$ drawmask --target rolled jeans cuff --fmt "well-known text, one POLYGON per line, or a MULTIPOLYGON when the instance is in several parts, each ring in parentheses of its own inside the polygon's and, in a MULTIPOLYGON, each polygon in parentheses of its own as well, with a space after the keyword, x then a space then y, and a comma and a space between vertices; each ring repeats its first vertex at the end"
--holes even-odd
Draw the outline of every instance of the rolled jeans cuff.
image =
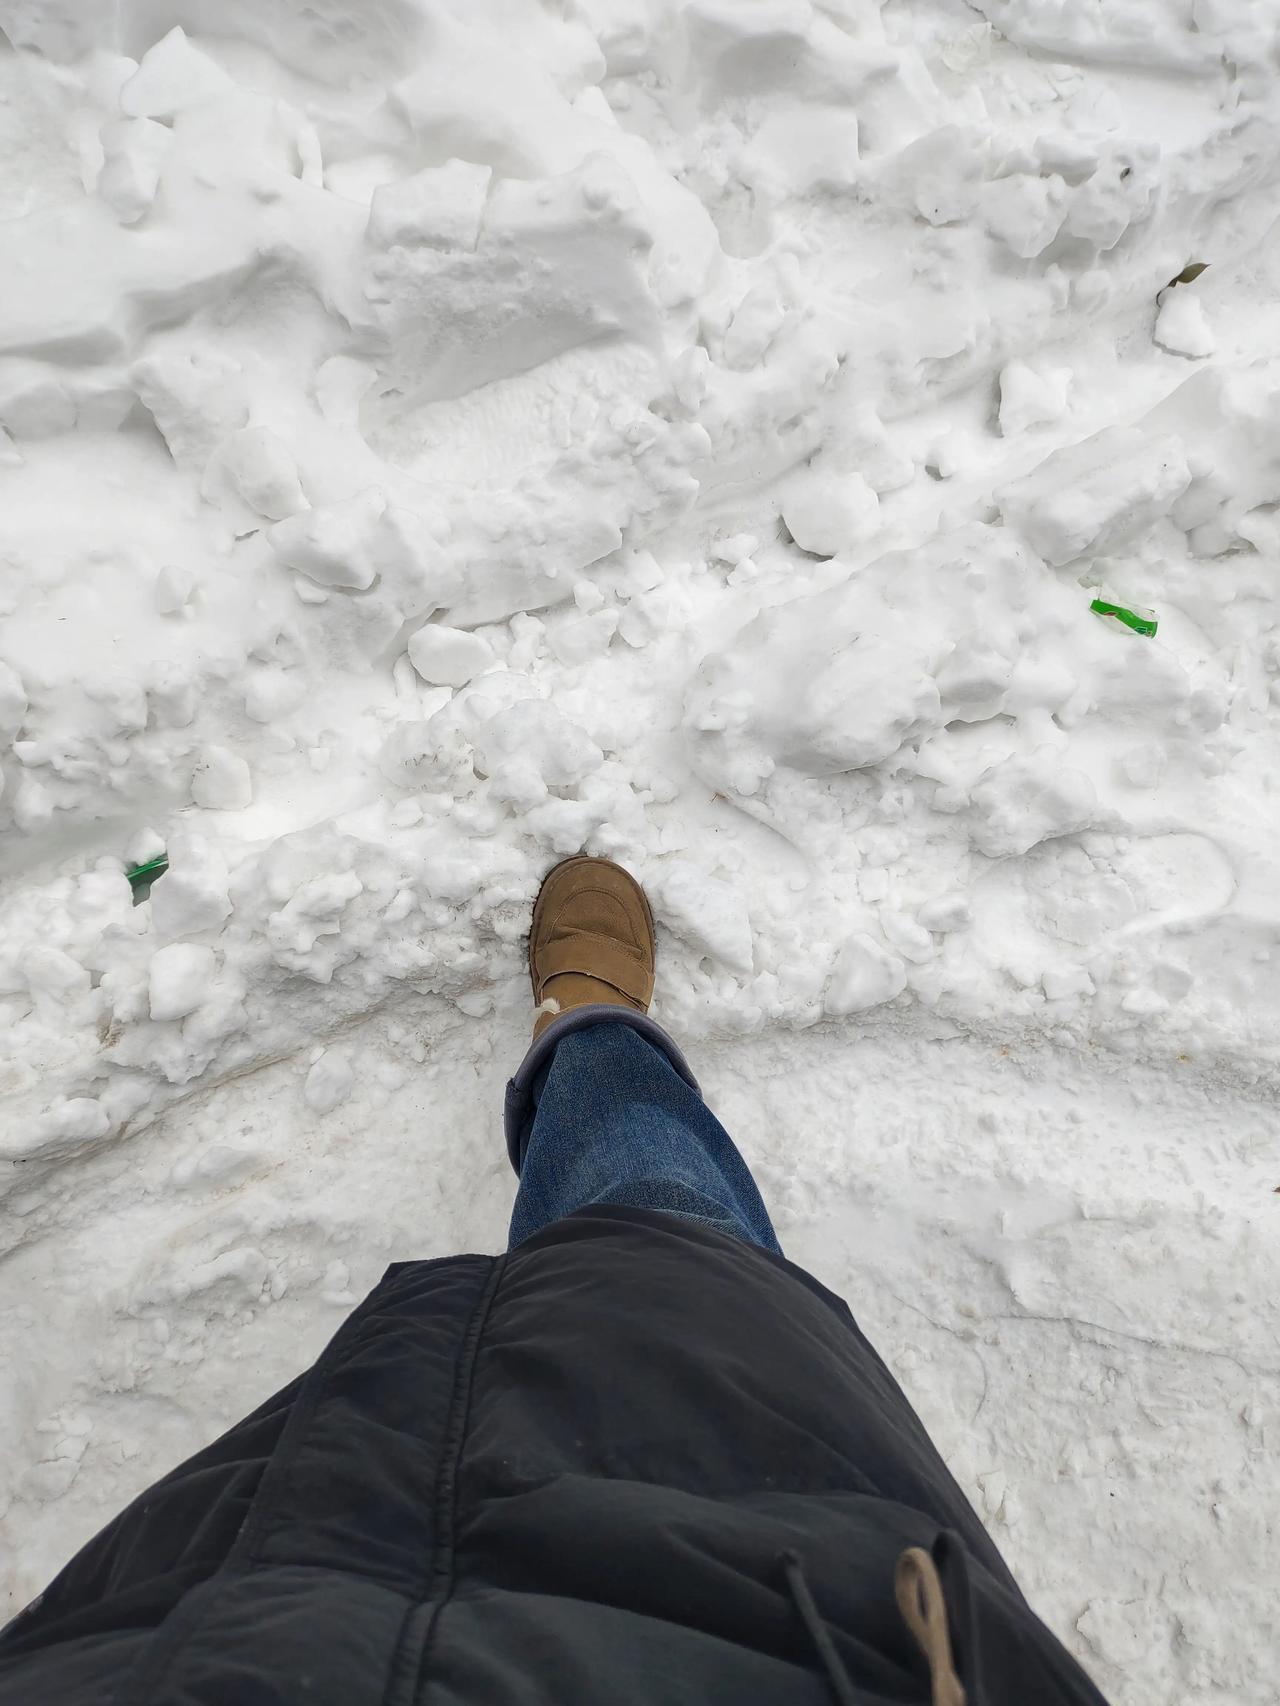
POLYGON ((663 1054, 683 1081, 700 1096, 700 1087, 679 1046, 650 1016, 637 1010, 610 1003, 599 1003, 575 1007, 561 1014, 535 1039, 514 1075, 507 1084, 504 1103, 504 1123, 506 1142, 511 1163, 518 1177, 521 1171, 521 1140, 534 1112, 533 1085, 538 1073, 550 1059, 560 1041, 573 1032, 604 1023, 621 1023, 636 1031, 663 1054))

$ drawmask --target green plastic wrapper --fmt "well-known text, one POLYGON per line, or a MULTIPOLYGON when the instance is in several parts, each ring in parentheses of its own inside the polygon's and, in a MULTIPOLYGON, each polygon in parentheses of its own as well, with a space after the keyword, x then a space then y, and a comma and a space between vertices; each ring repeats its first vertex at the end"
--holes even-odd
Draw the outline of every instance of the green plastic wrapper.
POLYGON ((168 855, 163 853, 126 871, 126 877, 132 887, 136 888, 141 884, 151 882, 168 868, 168 855))
POLYGON ((1096 597, 1090 604, 1091 611, 1101 615, 1113 617, 1131 630, 1146 637, 1152 637, 1157 633, 1158 622, 1153 612, 1128 608, 1096 597))

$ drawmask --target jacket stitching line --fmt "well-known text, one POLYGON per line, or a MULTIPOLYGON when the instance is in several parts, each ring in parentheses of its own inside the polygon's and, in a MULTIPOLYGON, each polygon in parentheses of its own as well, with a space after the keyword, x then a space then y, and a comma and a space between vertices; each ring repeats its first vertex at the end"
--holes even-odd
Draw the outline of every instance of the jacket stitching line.
POLYGON ((444 1607, 452 1597, 456 1586, 457 1473, 469 1426, 476 1363, 481 1338, 508 1261, 505 1254, 496 1259, 494 1267, 467 1326, 459 1353, 436 1486, 434 1522, 436 1541, 426 1592, 428 1600, 435 1599, 427 1617, 416 1657, 410 1656, 410 1634, 423 1620, 419 1614, 428 1609, 421 1605, 407 1618, 393 1663, 383 1706, 393 1706, 397 1697, 409 1703, 419 1697, 423 1674, 444 1607), (402 1694, 398 1685, 407 1678, 409 1693, 402 1694))
MULTIPOLYGON (((193 1588, 156 1632, 151 1645, 140 1657, 138 1668, 123 1679, 130 1692, 118 1698, 128 1699, 132 1706, 143 1706, 160 1684, 179 1647, 217 1603, 228 1580, 247 1573, 260 1563, 257 1553, 272 1510, 283 1500, 293 1475, 298 1449, 298 1437, 309 1425, 348 1338, 380 1304, 381 1283, 348 1318, 304 1378, 278 1444, 266 1466, 240 1532, 221 1565, 206 1581, 193 1588)), ((477 1312, 496 1283, 496 1274, 489 1275, 477 1312)), ((498 1271, 506 1260, 498 1258, 498 1271)))
MULTIPOLYGON (((296 1436, 308 1424, 325 1383, 328 1352, 313 1364, 296 1397, 277 1446, 267 1462, 241 1529, 221 1565, 202 1583, 190 1590, 156 1632, 151 1645, 141 1656, 138 1667, 125 1678, 129 1691, 121 1697, 142 1706, 152 1697, 181 1647, 217 1602, 227 1581, 245 1572, 253 1563, 253 1546, 259 1529, 266 1525, 262 1513, 278 1498, 277 1487, 286 1487, 296 1449, 296 1436)), ((368 1300, 347 1319, 327 1350, 334 1350, 348 1330, 366 1312, 368 1300)))
POLYGON ((302 1442, 329 1387, 331 1374, 349 1340, 382 1303, 380 1283, 348 1318, 314 1364, 287 1421, 280 1441, 264 1471, 254 1501, 221 1572, 236 1573, 258 1564, 270 1518, 285 1502, 294 1476, 302 1442))

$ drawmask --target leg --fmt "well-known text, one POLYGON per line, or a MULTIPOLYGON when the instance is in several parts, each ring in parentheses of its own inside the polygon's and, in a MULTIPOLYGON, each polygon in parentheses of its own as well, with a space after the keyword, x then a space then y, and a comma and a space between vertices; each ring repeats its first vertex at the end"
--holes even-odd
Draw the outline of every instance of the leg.
POLYGON ((687 1217, 780 1254, 776 1236, 750 1171, 726 1132, 662 1049, 628 1022, 610 1022, 604 1014, 597 1023, 565 1034, 533 1078, 515 1139, 520 1183, 509 1236, 512 1249, 545 1225, 585 1205, 614 1204, 655 1209, 687 1217))

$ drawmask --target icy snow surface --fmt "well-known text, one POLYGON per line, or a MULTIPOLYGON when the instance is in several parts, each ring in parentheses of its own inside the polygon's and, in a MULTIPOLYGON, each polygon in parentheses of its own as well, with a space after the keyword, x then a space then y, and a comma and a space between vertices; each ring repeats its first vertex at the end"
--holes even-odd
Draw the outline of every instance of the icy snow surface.
POLYGON ((900 1376, 1036 1604, 1122 1706, 1274 1701, 1280 1292, 1275 1093, 1280 1063, 1280 253, 1280 50, 1271 0, 0 0, 0 826, 0 1553, 12 1610, 124 1501, 295 1373, 392 1258, 501 1247, 513 1187, 499 1132, 500 1089, 528 1033, 522 939, 540 874, 579 847, 622 858, 648 883, 662 930, 658 1005, 759 1174, 788 1251, 845 1294, 900 1376), (1154 640, 1089 611, 1094 596, 1156 612, 1154 640), (134 908, 125 868, 166 848, 172 868, 134 908))

